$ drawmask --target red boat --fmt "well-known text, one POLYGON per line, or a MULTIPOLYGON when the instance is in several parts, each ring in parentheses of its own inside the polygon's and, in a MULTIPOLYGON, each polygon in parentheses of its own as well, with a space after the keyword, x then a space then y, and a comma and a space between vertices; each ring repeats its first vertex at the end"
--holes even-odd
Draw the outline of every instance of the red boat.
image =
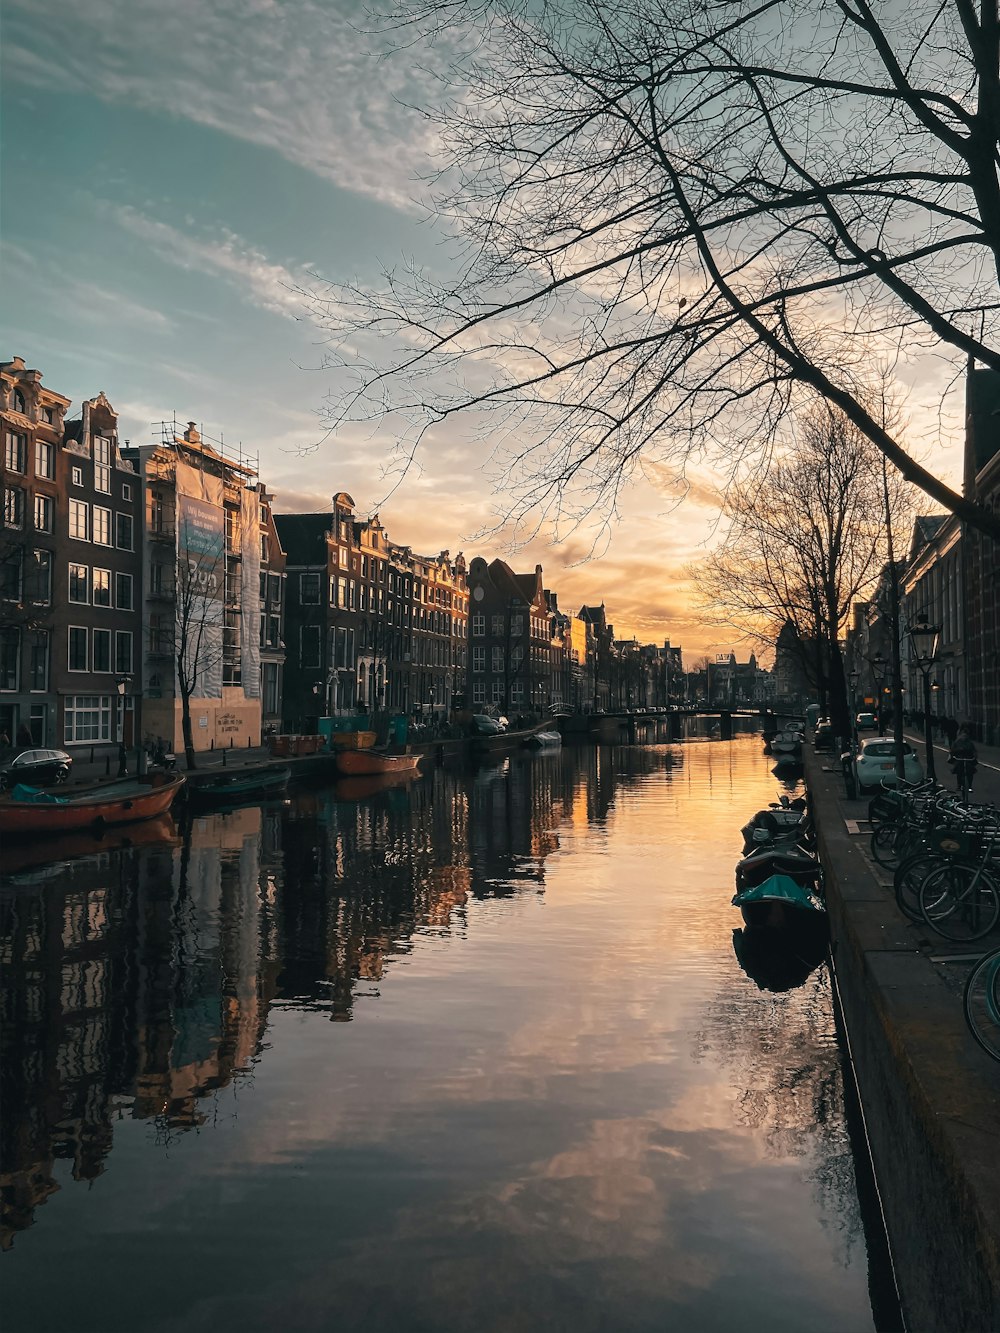
POLYGON ((373 749, 342 748, 337 750, 336 755, 337 772, 341 775, 354 777, 380 775, 412 771, 417 768, 422 757, 420 753, 391 754, 373 749))
POLYGON ((42 837, 58 833, 106 828, 154 818, 167 812, 185 781, 183 774, 157 774, 105 783, 70 794, 61 788, 59 795, 46 799, 18 800, 10 796, 0 797, 0 835, 42 837))

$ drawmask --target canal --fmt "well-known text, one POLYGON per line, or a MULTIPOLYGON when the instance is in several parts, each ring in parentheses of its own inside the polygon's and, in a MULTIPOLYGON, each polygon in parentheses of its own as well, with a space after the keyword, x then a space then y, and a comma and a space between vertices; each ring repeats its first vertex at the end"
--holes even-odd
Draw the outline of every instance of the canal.
POLYGON ((135 845, 45 866, 40 855, 8 848, 0 895, 2 967, 2 1325, 5 1333, 78 1333, 315 1330, 753 1330, 840 1333, 896 1326, 849 1102, 825 963, 787 990, 760 989, 734 952, 733 867, 741 846, 740 825, 778 790, 757 736, 672 746, 579 748, 509 758, 472 773, 440 771, 380 791, 368 779, 294 795, 288 803, 197 818, 187 828, 134 827, 135 845))

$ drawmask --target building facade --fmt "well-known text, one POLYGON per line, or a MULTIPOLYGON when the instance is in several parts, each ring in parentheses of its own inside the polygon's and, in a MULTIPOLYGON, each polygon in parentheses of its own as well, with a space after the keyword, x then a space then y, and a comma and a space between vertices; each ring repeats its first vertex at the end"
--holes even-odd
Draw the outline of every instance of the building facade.
POLYGON ((543 586, 542 567, 537 564, 533 574, 516 574, 505 561, 476 557, 470 562, 468 572, 469 606, 469 656, 467 700, 474 712, 489 708, 506 715, 543 711, 552 703, 554 646, 550 626, 550 612, 543 586))
POLYGON ((103 393, 83 404, 80 418, 66 420, 70 400, 41 386, 41 374, 17 358, 0 366, 0 432, 3 438, 4 523, 0 540, 0 731, 10 742, 73 749, 135 744, 138 740, 141 555, 141 490, 134 466, 119 448, 116 413, 103 393))

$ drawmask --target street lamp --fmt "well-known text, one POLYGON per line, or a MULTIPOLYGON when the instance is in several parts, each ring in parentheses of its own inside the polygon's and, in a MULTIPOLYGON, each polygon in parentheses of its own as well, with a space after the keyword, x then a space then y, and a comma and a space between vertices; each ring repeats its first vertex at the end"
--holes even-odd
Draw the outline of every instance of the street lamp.
POLYGON ((920 621, 910 624, 909 633, 914 660, 923 678, 923 702, 926 760, 927 776, 932 779, 936 778, 933 748, 931 713, 931 694, 930 673, 936 659, 940 630, 940 626, 929 624, 925 612, 920 621))
POLYGON ((882 654, 878 651, 870 662, 877 701, 877 717, 879 736, 885 735, 883 690, 888 664, 882 654))
POLYGON ((127 753, 124 740, 124 727, 125 699, 130 681, 130 677, 124 675, 116 677, 116 685, 118 696, 118 706, 117 737, 119 750, 118 763, 118 777, 123 777, 127 775, 127 753))

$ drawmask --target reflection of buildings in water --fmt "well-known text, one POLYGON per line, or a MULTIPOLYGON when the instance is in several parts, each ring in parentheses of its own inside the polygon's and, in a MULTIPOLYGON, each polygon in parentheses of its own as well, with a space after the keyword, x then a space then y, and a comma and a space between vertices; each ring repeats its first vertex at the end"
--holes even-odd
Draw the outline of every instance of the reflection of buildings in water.
POLYGON ((15 1232, 31 1224, 35 1209, 59 1188, 53 1176, 55 1159, 70 1160, 76 1181, 99 1177, 112 1144, 115 1117, 157 1117, 167 1129, 198 1123, 197 1100, 250 1066, 259 1047, 277 966, 262 948, 272 910, 272 880, 261 866, 259 811, 248 811, 238 819, 191 831, 182 845, 101 854, 68 864, 58 880, 47 880, 30 893, 0 893, 0 944, 5 964, 0 1006, 0 1091, 4 1113, 0 1121, 0 1241, 9 1247, 15 1232))

